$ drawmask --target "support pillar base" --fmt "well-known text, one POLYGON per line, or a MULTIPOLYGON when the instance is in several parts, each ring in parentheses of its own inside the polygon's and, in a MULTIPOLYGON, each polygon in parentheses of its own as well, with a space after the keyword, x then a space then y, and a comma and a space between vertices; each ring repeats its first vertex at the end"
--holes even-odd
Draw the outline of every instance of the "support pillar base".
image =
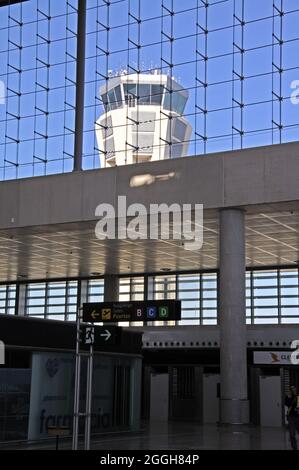
POLYGON ((249 424, 249 400, 231 399, 220 399, 220 424, 229 424, 236 425, 245 424, 249 424))

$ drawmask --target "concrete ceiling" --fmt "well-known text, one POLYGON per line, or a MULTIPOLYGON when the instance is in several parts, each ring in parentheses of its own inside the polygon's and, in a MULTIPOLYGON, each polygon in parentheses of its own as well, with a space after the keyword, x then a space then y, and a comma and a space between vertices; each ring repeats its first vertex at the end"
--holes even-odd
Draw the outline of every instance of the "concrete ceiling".
MULTIPOLYGON (((0 231, 1 250, 0 255, 0 282, 13 281, 24 276, 31 280, 38 279, 89 276, 93 273, 114 273, 127 274, 147 272, 158 272, 163 268, 186 271, 191 270, 216 269, 218 265, 218 214, 214 211, 206 211, 204 218, 204 244, 200 251, 186 251, 179 240, 136 240, 114 240, 100 241, 95 236, 95 222, 83 222, 76 224, 56 224, 52 226, 35 227, 12 230, 0 231)), ((297 265, 299 257, 299 209, 297 210, 282 210, 278 212, 252 213, 248 210, 246 216, 246 262, 248 267, 258 267, 278 265, 297 265)))
POLYGON ((297 265, 299 257, 299 191, 298 178, 299 170, 299 143, 292 143, 240 151, 221 153, 199 158, 191 157, 104 169, 0 182, 0 282, 13 281, 17 279, 38 279, 89 276, 93 273, 119 274, 148 273, 159 272, 163 268, 182 271, 216 269, 219 264, 218 250, 219 212, 222 208, 242 207, 246 214, 246 262, 248 267, 253 267, 297 265), (127 204, 142 203, 148 212, 152 204, 204 204, 204 244, 200 251, 187 251, 180 240, 98 240, 95 235, 96 217, 95 210, 99 203, 108 203, 115 207, 120 196, 126 196, 127 204))

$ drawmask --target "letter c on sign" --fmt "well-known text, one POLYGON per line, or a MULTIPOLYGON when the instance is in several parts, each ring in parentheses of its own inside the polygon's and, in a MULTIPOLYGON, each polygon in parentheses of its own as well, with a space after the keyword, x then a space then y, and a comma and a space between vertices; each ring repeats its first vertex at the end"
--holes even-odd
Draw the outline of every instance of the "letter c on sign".
POLYGON ((299 363, 299 340, 294 340, 291 344, 291 349, 295 349, 295 350, 291 355, 291 363, 294 365, 298 365, 299 363))

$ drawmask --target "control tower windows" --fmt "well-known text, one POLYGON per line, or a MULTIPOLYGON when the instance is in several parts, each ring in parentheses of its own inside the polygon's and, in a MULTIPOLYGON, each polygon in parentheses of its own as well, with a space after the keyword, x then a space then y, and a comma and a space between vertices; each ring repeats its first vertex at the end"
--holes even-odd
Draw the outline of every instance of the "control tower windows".
POLYGON ((172 92, 168 91, 165 95, 164 104, 164 108, 167 110, 175 112, 181 115, 184 113, 185 108, 188 98, 186 94, 181 91, 177 91, 173 90, 172 92))
POLYGON ((140 105, 156 105, 160 106, 163 98, 164 88, 162 85, 140 84, 139 85, 129 83, 131 84, 124 84, 125 103, 131 107, 135 107, 137 103, 140 105))
POLYGON ((106 112, 120 108, 123 106, 121 88, 119 84, 118 86, 108 91, 108 93, 103 93, 102 98, 103 104, 106 112))

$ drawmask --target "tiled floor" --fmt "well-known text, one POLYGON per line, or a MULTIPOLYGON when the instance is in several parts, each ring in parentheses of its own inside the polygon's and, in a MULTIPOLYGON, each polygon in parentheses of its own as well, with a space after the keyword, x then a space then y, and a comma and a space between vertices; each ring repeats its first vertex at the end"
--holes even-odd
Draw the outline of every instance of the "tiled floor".
MULTIPOLYGON (((144 429, 146 430, 136 433, 111 434, 97 438, 92 441, 92 449, 103 450, 170 450, 174 449, 181 450, 208 450, 225 449, 229 450, 233 449, 238 450, 285 450, 290 449, 290 446, 287 431, 281 428, 263 428, 248 426, 232 427, 209 425, 202 426, 190 423, 154 423, 144 429)), ((17 446, 17 448, 38 449, 51 449, 55 448, 54 442, 46 442, 33 445, 17 446)), ((70 449, 71 444, 69 440, 60 443, 60 448, 65 449, 70 449)))
POLYGON ((147 431, 138 435, 130 436, 119 436, 112 438, 105 438, 98 442, 93 444, 92 448, 106 450, 115 449, 140 449, 144 450, 159 449, 188 449, 208 450, 215 449, 252 449, 256 450, 261 449, 277 449, 282 450, 289 449, 288 433, 283 428, 261 428, 244 426, 240 427, 220 427, 213 425, 209 425, 201 426, 188 423, 155 423, 150 426, 147 431))

